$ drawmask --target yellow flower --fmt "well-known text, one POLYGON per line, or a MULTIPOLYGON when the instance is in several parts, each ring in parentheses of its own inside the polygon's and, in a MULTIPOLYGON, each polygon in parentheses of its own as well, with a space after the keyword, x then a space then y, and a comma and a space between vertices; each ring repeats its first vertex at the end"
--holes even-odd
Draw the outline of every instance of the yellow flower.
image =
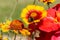
POLYGON ((21 32, 20 33, 24 36, 30 35, 30 33, 27 29, 23 29, 19 31, 21 32))
POLYGON ((0 29, 1 27, 3 24, 4 23, 0 23, 0 29))
POLYGON ((8 32, 9 31, 9 27, 11 26, 9 26, 11 22, 10 20, 6 20, 6 23, 5 21, 1 27, 2 28, 2 32, 8 32))
POLYGON ((47 16, 47 13, 42 6, 30 5, 27 6, 27 7, 23 9, 20 15, 20 19, 21 17, 23 21, 27 24, 29 24, 30 23, 28 19, 31 17, 32 19, 33 17, 34 22, 39 22, 40 18, 41 19, 47 16), (38 21, 36 21, 37 19, 38 21))

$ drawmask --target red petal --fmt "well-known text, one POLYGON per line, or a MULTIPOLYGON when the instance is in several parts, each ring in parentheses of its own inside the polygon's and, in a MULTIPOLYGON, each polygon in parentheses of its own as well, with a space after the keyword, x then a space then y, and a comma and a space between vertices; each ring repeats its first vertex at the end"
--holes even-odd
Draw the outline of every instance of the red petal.
POLYGON ((40 25, 39 29, 46 32, 50 32, 53 31, 58 30, 58 25, 55 23, 53 18, 47 17, 48 18, 44 18, 42 22, 42 25, 40 25))
POLYGON ((52 8, 58 10, 60 8, 60 4, 58 4, 52 8))
POLYGON ((56 17, 56 13, 55 15, 56 10, 54 9, 49 9, 47 10, 47 14, 50 18, 50 15, 52 17, 56 17))

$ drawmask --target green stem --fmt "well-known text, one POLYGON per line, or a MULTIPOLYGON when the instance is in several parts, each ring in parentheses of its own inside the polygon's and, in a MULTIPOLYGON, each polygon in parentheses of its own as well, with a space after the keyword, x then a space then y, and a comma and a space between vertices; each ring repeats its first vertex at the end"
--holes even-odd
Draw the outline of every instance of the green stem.
MULTIPOLYGON (((19 30, 18 29, 19 36, 21 34, 19 30)), ((21 40, 22 40, 21 36, 20 39, 21 40)))
POLYGON ((50 6, 50 3, 49 2, 47 4, 49 10, 50 6))
POLYGON ((34 0, 33 5, 35 5, 36 1, 37 0, 34 0))
POLYGON ((16 40, 16 33, 14 39, 15 40, 16 40))
POLYGON ((8 33, 8 40, 9 40, 9 31, 8 33))
POLYGON ((16 8, 17 8, 18 0, 16 0, 16 4, 14 6, 13 10, 10 15, 9 18, 11 18, 12 17, 14 13, 16 8))
MULTIPOLYGON (((1 29, 1 36, 3 36, 3 33, 1 29)), ((3 39, 3 38, 4 37, 0 38, 3 39)))

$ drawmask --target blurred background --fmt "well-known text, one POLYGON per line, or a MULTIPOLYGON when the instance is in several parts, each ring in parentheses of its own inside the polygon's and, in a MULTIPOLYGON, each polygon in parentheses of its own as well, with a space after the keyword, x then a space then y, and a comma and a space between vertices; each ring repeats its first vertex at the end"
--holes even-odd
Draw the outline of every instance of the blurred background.
MULTIPOLYGON (((10 18, 11 17, 13 19, 20 19, 19 16, 20 18, 20 14, 23 8, 24 8, 28 5, 34 4, 33 3, 34 0, 0 0, 0 22, 2 22, 6 19, 4 18, 10 18)), ((45 6, 42 2, 38 2, 38 0, 36 0, 36 5, 38 5, 43 6, 47 11, 48 8, 46 4, 45 6)), ((60 0, 57 0, 52 4, 49 6, 52 7, 57 4, 60 3, 60 0)))

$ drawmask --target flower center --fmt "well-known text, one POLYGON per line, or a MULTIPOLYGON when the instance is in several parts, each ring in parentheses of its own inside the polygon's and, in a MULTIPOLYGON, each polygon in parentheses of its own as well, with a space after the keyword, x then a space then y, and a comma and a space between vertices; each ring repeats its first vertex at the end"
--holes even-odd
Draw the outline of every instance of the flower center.
POLYGON ((28 21, 31 22, 33 22, 35 20, 31 17, 29 17, 28 21))
POLYGON ((33 18, 37 16, 37 13, 33 12, 32 14, 31 12, 31 17, 33 18))

